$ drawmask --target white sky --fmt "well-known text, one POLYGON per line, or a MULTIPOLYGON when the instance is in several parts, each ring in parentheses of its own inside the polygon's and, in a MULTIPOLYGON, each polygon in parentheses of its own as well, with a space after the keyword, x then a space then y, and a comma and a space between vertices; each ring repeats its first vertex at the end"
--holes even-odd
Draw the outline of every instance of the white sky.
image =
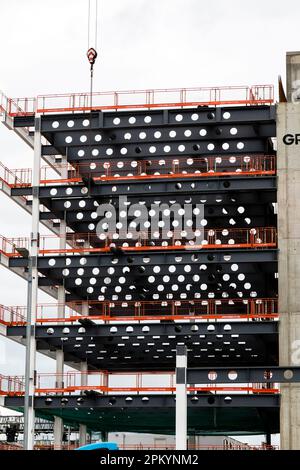
MULTIPOLYGON (((300 4, 297 0, 253 0, 249 2, 236 0, 99 0, 100 9, 98 57, 95 69, 95 91, 125 89, 264 84, 276 84, 278 74, 285 75, 285 51, 300 49, 299 30, 300 4)), ((89 66, 85 55, 87 48, 87 10, 88 0, 0 0, 1 35, 0 48, 0 87, 9 97, 32 96, 39 94, 87 91, 89 87, 89 66)), ((30 231, 30 218, 4 195, 0 193, 0 234, 7 236, 27 236, 30 231)), ((31 166, 32 152, 12 133, 0 125, 0 161, 10 168, 31 166)), ((26 304, 26 286, 24 281, 0 267, 0 303, 7 305, 26 304)), ((0 372, 21 374, 23 370, 24 349, 0 337, 0 372)), ((38 361, 40 371, 53 370, 53 361, 43 359, 38 361)), ((40 301, 49 301, 48 297, 41 295, 40 301)))

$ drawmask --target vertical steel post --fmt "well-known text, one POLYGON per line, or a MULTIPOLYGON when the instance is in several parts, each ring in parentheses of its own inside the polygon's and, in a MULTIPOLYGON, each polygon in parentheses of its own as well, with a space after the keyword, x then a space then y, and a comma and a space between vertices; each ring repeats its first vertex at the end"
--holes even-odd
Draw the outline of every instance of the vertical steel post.
POLYGON ((38 277, 37 260, 39 248, 39 197, 40 175, 41 147, 41 120, 40 116, 36 115, 35 120, 34 147, 33 175, 32 188, 32 230, 30 240, 30 248, 28 264, 28 287, 26 341, 25 378, 24 420, 24 448, 27 450, 32 450, 34 446, 34 425, 35 418, 34 401, 34 397, 36 381, 36 351, 35 328, 37 306, 38 294, 38 277))
MULTIPOLYGON (((80 384, 83 386, 87 385, 87 380, 88 366, 87 361, 83 361, 80 363, 80 367, 81 375, 80 384)), ((79 445, 82 446, 86 444, 87 442, 87 426, 84 424, 80 423, 79 428, 79 445)), ((81 314, 84 316, 88 316, 89 314, 89 304, 88 300, 82 302, 81 314)), ((84 244, 84 248, 89 248, 90 244, 89 245, 89 241, 85 241, 84 244)), ((84 252, 84 254, 88 253, 89 252, 84 252)))
MULTIPOLYGON (((64 431, 63 420, 60 416, 55 416, 54 421, 54 449, 61 449, 63 440, 63 435, 64 431)), ((64 353, 63 349, 58 349, 56 352, 56 372, 57 376, 56 385, 59 388, 63 388, 64 382, 63 378, 64 368, 64 353)), ((58 286, 58 305, 57 314, 58 318, 65 318, 65 289, 64 285, 58 286)), ((59 241, 59 249, 66 249, 66 231, 67 227, 65 217, 60 220, 59 241)), ((67 157, 63 155, 61 168, 60 175, 62 179, 67 179, 68 175, 67 161, 67 157)))
POLYGON ((178 345, 176 351, 176 450, 187 450, 187 386, 186 382, 187 378, 187 350, 186 346, 178 345))

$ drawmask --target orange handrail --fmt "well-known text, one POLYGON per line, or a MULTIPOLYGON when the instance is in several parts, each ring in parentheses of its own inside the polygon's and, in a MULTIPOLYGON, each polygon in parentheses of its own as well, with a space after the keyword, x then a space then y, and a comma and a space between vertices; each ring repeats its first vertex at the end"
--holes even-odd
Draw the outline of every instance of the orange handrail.
MULTIPOLYGON (((275 320, 279 318, 278 307, 278 298, 261 299, 253 298, 247 299, 228 299, 195 299, 191 300, 141 301, 89 301, 89 307, 94 310, 89 316, 78 313, 81 309, 81 302, 70 302, 66 304, 53 303, 47 304, 38 304, 36 315, 36 324, 47 324, 74 323, 84 319, 90 319, 94 321, 111 322, 118 322, 174 320, 204 320, 228 320, 236 319, 249 321, 254 319, 259 320, 275 320), (58 311, 63 312, 63 316, 57 316, 58 311)), ((6 306, 0 305, 0 324, 11 326, 25 326, 27 311, 26 306, 6 306)))
MULTIPOLYGON (((188 178, 192 176, 196 178, 227 176, 271 176, 276 174, 276 159, 275 155, 252 154, 246 155, 218 155, 202 157, 187 157, 151 158, 151 160, 135 161, 121 161, 113 160, 90 163, 56 164, 51 167, 47 165, 42 166, 40 172, 40 185, 63 184, 73 184, 82 182, 82 175, 87 174, 97 181, 130 180, 158 179, 163 177, 167 179, 178 178, 188 178), (55 169, 60 171, 67 170, 69 178, 58 178, 55 169)), ((32 183, 32 168, 7 169, 0 161, 0 177, 10 188, 30 187, 32 183)))
MULTIPOLYGON (((173 230, 165 234, 160 234, 154 238, 150 230, 139 232, 137 240, 126 238, 120 239, 116 242, 113 234, 105 232, 103 239, 93 232, 85 233, 67 233, 67 247, 63 249, 58 247, 60 237, 57 235, 44 235, 40 237, 40 241, 39 256, 43 255, 77 253, 106 253, 111 251, 113 247, 117 246, 125 252, 153 251, 215 249, 266 248, 275 248, 277 245, 277 231, 275 227, 263 227, 253 228, 203 229, 203 240, 200 244, 186 238, 184 234, 180 231, 173 230), (83 246, 85 240, 89 246, 83 246), (99 245, 94 248, 94 244, 99 245)), ((25 248, 29 250, 30 242, 29 238, 25 237, 13 238, 7 238, 0 235, 0 252, 9 257, 19 257, 21 256, 17 248, 25 248)))
POLYGON ((1 108, 11 116, 21 116, 50 113, 71 112, 88 112, 92 110, 150 109, 172 107, 218 106, 237 105, 259 105, 266 104, 271 105, 274 101, 274 85, 254 85, 252 86, 195 87, 189 88, 157 89, 118 91, 110 91, 93 93, 93 107, 90 106, 90 93, 74 93, 43 95, 38 95, 37 97, 15 98, 8 98, 4 97, 1 101, 1 108))
MULTIPOLYGON (((176 389, 174 382, 174 372, 160 372, 152 371, 133 373, 129 372, 119 373, 109 373, 100 371, 96 371, 91 373, 81 372, 68 372, 64 374, 59 374, 43 373, 37 374, 35 393, 38 395, 45 395, 54 393, 67 394, 88 390, 92 390, 107 394, 122 393, 128 393, 132 394, 149 392, 174 393, 176 389), (136 385, 123 387, 109 386, 108 379, 113 376, 123 376, 132 377, 136 380, 136 385), (155 375, 161 378, 166 377, 170 384, 151 386, 143 385, 142 381, 143 377, 149 377, 155 375), (91 383, 86 385, 81 385, 84 376, 87 383, 91 378, 91 383)), ((240 392, 249 394, 275 394, 279 393, 279 388, 273 384, 271 388, 264 387, 265 384, 253 384, 249 383, 244 385, 230 386, 219 384, 212 384, 187 385, 187 392, 208 392, 212 393, 225 392, 240 392)), ((24 396, 25 390, 24 377, 14 376, 4 376, 0 374, 0 395, 9 396, 24 396)))

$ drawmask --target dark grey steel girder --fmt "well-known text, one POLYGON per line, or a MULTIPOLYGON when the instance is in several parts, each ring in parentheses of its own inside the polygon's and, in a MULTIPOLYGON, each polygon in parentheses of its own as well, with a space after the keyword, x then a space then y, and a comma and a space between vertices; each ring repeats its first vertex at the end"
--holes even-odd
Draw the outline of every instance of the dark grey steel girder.
MULTIPOLYGON (((75 256, 51 255, 38 257, 38 270, 44 276, 39 279, 39 286, 64 285, 68 291, 67 300, 149 300, 209 298, 214 291, 215 298, 222 298, 223 292, 235 298, 241 294, 245 299, 254 291, 254 296, 263 297, 275 297, 277 288, 277 280, 275 275, 277 271, 277 251, 272 249, 262 250, 193 250, 188 250, 152 252, 132 252, 102 253, 86 255, 80 254, 75 256), (224 274, 229 274, 226 279, 224 274), (238 274, 243 274, 241 279, 238 274)), ((27 259, 20 258, 9 258, 10 267, 27 267, 27 259)))
MULTIPOLYGON (((199 106, 200 107, 182 109, 146 110, 138 111, 134 110, 126 111, 100 112, 68 114, 61 113, 54 115, 46 115, 42 116, 42 133, 52 133, 57 130, 64 131, 68 131, 72 129, 92 129, 105 128, 112 129, 142 127, 150 127, 164 125, 174 125, 179 126, 201 124, 213 125, 216 123, 222 123, 226 125, 233 123, 252 123, 271 122, 275 123, 276 118, 275 111, 275 106, 251 106, 219 107, 215 108, 211 107, 199 106), (145 116, 151 116, 151 122, 145 122, 145 116), (58 127, 53 127, 53 121, 58 121, 58 127), (136 119, 133 123, 128 120, 133 117, 136 119), (183 116, 181 120, 175 117, 179 115, 183 116), (113 120, 117 118, 121 120, 117 123, 113 120), (84 120, 90 120, 89 124, 84 120)), ((20 116, 14 118, 14 127, 30 127, 34 125, 34 116, 20 116)))
MULTIPOLYGON (((217 204, 214 200, 214 204, 207 202, 205 204, 204 212, 207 218, 220 218, 222 220, 229 216, 242 217, 246 216, 250 217, 257 216, 265 217, 268 210, 271 201, 260 201, 257 203, 246 204, 241 201, 238 194, 238 198, 233 201, 222 201, 217 204), (244 215, 242 216, 237 210, 242 203, 245 210, 244 215), (225 215, 222 210, 224 206, 226 206, 227 214, 225 215)), ((95 211, 95 203, 96 199, 90 198, 84 198, 72 199, 69 207, 64 204, 68 199, 67 195, 64 198, 60 198, 42 199, 42 203, 48 204, 50 210, 55 211, 66 212, 66 214, 77 214, 79 210, 84 215, 95 211), (86 204, 82 207, 82 200, 86 204)), ((195 204, 200 203, 201 197, 200 195, 193 195, 191 203, 195 204)), ((139 198, 128 198, 129 205, 139 203, 139 198)), ((112 203, 117 209, 119 206, 119 201, 115 197, 112 203)), ((151 198, 145 201, 148 207, 155 202, 151 198)), ((162 195, 163 200, 159 202, 167 202, 167 196, 162 195)), ((180 202, 184 203, 184 199, 181 198, 180 202)), ((109 197, 107 202, 109 202, 109 197)))
MULTIPOLYGON (((42 351, 49 350, 53 351, 63 349, 66 360, 77 362, 86 360, 90 369, 104 369, 114 371, 167 370, 175 368, 176 348, 178 344, 185 344, 188 349, 188 361, 189 367, 197 367, 200 363, 205 366, 214 365, 222 365, 224 360, 232 366, 239 366, 251 363, 257 365, 273 365, 278 363, 277 323, 272 321, 256 322, 245 322, 203 323, 169 323, 146 324, 88 325, 54 325, 36 326, 37 350, 42 351)), ((7 332, 8 337, 24 337, 26 333, 25 327, 8 327, 7 332)))
POLYGON ((300 382, 300 367, 290 366, 292 367, 238 367, 233 370, 228 368, 218 367, 212 369, 198 368, 193 369, 189 368, 187 371, 187 379, 188 383, 200 384, 201 383, 225 383, 223 384, 232 383, 293 383, 300 382))
MULTIPOLYGON (((175 142, 190 142, 194 140, 204 142, 207 140, 209 142, 227 139, 239 141, 241 139, 256 139, 267 138, 274 135, 275 129, 274 122, 258 122, 256 123, 238 124, 238 129, 232 133, 233 126, 224 123, 214 124, 208 124, 205 129, 206 133, 204 137, 200 134, 204 124, 194 123, 188 126, 190 131, 186 136, 186 126, 176 122, 176 126, 160 126, 150 127, 146 124, 128 128, 127 130, 114 128, 113 135, 106 132, 101 137, 101 141, 98 141, 98 145, 119 145, 138 144, 142 142, 144 144, 166 142, 170 143, 175 142), (170 129, 176 127, 176 135, 174 132, 170 137, 170 129), (145 132, 141 138, 140 134, 141 132, 145 132)), ((66 146, 66 138, 72 135, 72 145, 79 146, 83 148, 90 144, 92 141, 95 145, 98 129, 78 129, 74 129, 75 126, 66 130, 57 129, 54 134, 53 145, 57 147, 66 146), (80 138, 83 133, 87 134, 88 139, 83 142, 80 138)))
MULTIPOLYGON (((155 157, 160 158, 166 156, 165 149, 167 143, 170 148, 170 153, 174 156, 182 156, 184 151, 180 150, 182 144, 187 155, 194 157, 210 156, 209 147, 213 142, 214 148, 214 154, 223 155, 242 154, 239 145, 243 144, 242 151, 248 154, 254 153, 262 154, 267 152, 265 138, 247 139, 230 139, 226 137, 219 141, 213 140, 201 139, 185 141, 185 140, 174 143, 171 139, 164 142, 155 142, 155 146, 148 143, 130 144, 127 143, 122 147, 122 143, 114 143, 103 145, 96 144, 92 135, 88 138, 89 132, 86 133, 87 140, 85 144, 81 144, 73 145, 64 143, 65 148, 62 153, 66 152, 69 163, 102 162, 113 160, 131 161, 137 159, 141 160, 155 157), (224 151, 224 143, 229 144, 229 149, 224 151), (126 156, 121 153, 122 148, 126 149, 126 156), (156 149, 154 155, 151 151, 152 147, 156 149), (93 151, 99 153, 97 156, 93 156, 93 151), (84 152, 84 156, 80 157, 80 152, 84 152), (112 156, 107 152, 113 152, 112 156)), ((64 148, 58 145, 42 145, 42 156, 57 155, 59 149, 64 148)), ((270 136, 275 136, 274 129, 270 136)), ((81 135, 77 135, 78 141, 81 135)))
MULTIPOLYGON (((50 186, 43 186, 39 188, 40 199, 43 199, 52 197, 73 199, 88 195, 95 198, 100 197, 127 195, 135 195, 140 194, 144 197, 151 197, 151 195, 159 195, 164 193, 173 194, 179 194, 219 193, 228 192, 249 191, 263 190, 276 191, 276 177, 268 176, 262 176, 257 178, 239 177, 234 177, 230 178, 226 177, 203 179, 191 177, 192 178, 165 180, 167 179, 146 181, 134 180, 127 182, 122 181, 106 182, 96 182, 89 188, 81 184, 73 185, 60 185, 53 188, 50 186), (56 189, 55 193, 52 189, 56 189)), ((32 187, 25 187, 21 188, 12 188, 12 196, 27 195, 32 195, 32 187)))
MULTIPOLYGON (((195 265, 204 264, 208 266, 215 263, 229 265, 236 263, 245 263, 245 267, 248 272, 255 272, 252 263, 262 263, 262 269, 271 272, 274 266, 267 266, 277 262, 277 250, 270 249, 266 250, 262 249, 256 250, 241 250, 237 249, 227 250, 192 250, 194 249, 179 250, 175 252, 161 251, 157 253, 150 252, 145 249, 145 252, 125 252, 117 254, 102 253, 101 256, 95 254, 75 256, 71 257, 58 255, 42 256, 38 257, 38 265, 39 269, 60 268, 64 268, 67 266, 78 268, 82 267, 107 266, 107 267, 116 265, 116 267, 134 266, 169 265, 174 264, 178 266, 182 264, 195 263, 195 265), (50 259, 55 261, 49 264, 50 259)), ((27 259, 21 258, 10 258, 10 266, 15 267, 27 266, 27 259)))
MULTIPOLYGON (((246 192, 238 192, 234 193, 228 192, 205 193, 189 194, 188 201, 193 204, 199 203, 204 200, 206 205, 215 210, 224 205, 229 208, 243 205, 254 210, 263 210, 264 206, 271 203, 276 202, 276 190, 257 190, 253 191, 250 189, 246 192)), ((112 194, 104 198, 94 197, 87 195, 80 194, 76 196, 72 193, 70 196, 65 194, 61 196, 49 196, 40 199, 43 204, 54 204, 54 208, 60 208, 55 204, 64 204, 65 201, 70 201, 72 207, 77 207, 80 201, 84 200, 88 207, 95 205, 95 201, 100 202, 110 202, 118 207, 119 202, 118 195, 112 194)), ((155 203, 156 200, 148 199, 144 194, 143 196, 129 195, 128 200, 131 204, 143 201, 147 203, 151 202, 155 203)), ((179 193, 172 195, 172 200, 179 204, 183 204, 187 201, 187 196, 179 193)), ((159 195, 158 201, 162 203, 169 203, 170 197, 168 194, 163 193, 159 195)), ((50 190, 58 187, 49 185, 50 190)), ((67 211, 69 209, 65 206, 63 210, 67 211)), ((15 196, 15 188, 12 188, 13 193, 15 196)), ((32 202, 28 200, 28 206, 32 202)), ((32 188, 28 188, 32 192, 32 188)))
MULTIPOLYGON (((276 223, 276 215, 271 213, 265 215, 257 216, 246 213, 242 215, 236 215, 233 210, 226 215, 206 215, 204 212, 204 216, 208 223, 208 229, 220 228, 223 229, 232 227, 229 220, 234 217, 236 227, 240 229, 245 228, 249 228, 249 221, 245 220, 250 218, 252 227, 262 227, 266 226, 271 227, 275 227, 276 223)), ((74 233, 83 234, 92 233, 90 232, 96 233, 94 228, 92 231, 90 227, 91 222, 96 227, 98 221, 91 217, 92 211, 82 211, 80 216, 81 218, 79 222, 77 217, 79 210, 65 212, 67 213, 65 219, 68 227, 70 227, 74 233)), ((64 215, 63 211, 56 210, 51 212, 40 212, 40 220, 44 220, 63 219, 64 215)), ((95 239, 93 240, 89 239, 92 246, 99 245, 100 240, 95 239)), ((84 235, 81 235, 81 239, 85 238, 84 235)))
MULTIPOLYGON (((159 335, 164 336, 175 335, 178 341, 186 335, 196 336, 203 335, 207 336, 222 335, 264 335, 268 334, 275 335, 278 331, 278 326, 277 322, 268 321, 250 322, 239 321, 229 322, 215 322, 205 323, 201 322, 193 323, 177 323, 170 322, 166 323, 155 323, 129 324, 106 325, 108 324, 86 325, 83 329, 82 325, 62 325, 40 326, 37 325, 35 329, 37 338, 62 337, 75 338, 83 334, 87 336, 109 338, 117 338, 125 336, 138 339, 137 336, 143 336, 143 339, 159 335), (49 332, 49 328, 54 331, 49 332)), ((7 327, 7 336, 20 336, 25 337, 26 331, 25 327, 19 326, 7 327)))
MULTIPOLYGON (((95 394, 92 396, 75 396, 61 397, 56 395, 43 397, 39 396, 35 397, 35 409, 58 408, 62 407, 62 399, 64 408, 90 408, 107 410, 108 408, 121 409, 149 408, 149 413, 152 407, 156 409, 163 408, 175 408, 175 395, 113 395, 99 395, 95 394)), ((254 394, 252 395, 240 394, 216 395, 200 394, 189 394, 187 402, 188 407, 200 408, 213 407, 245 407, 268 408, 279 407, 280 395, 268 395, 254 394)), ((24 399, 21 397, 5 397, 5 406, 10 408, 17 407, 23 407, 24 399)))

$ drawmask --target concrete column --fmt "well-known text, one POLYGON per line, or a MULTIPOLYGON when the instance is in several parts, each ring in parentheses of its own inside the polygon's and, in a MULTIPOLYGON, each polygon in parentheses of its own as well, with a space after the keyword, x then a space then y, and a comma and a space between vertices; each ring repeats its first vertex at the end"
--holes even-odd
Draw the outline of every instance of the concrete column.
POLYGON ((300 51, 296 52, 287 52, 286 57, 286 76, 287 98, 288 102, 294 102, 292 103, 300 102, 300 51))
MULTIPOLYGON (((286 103, 280 103, 277 108, 277 122, 278 156, 277 160, 278 174, 278 229, 279 263, 278 271, 279 277, 279 310, 280 314, 279 337, 279 351, 280 365, 285 367, 294 366, 299 366, 300 362, 300 230, 300 146, 283 136, 300 133, 300 104, 286 103)), ((281 384, 280 430, 281 436, 281 450, 300 450, 300 384, 294 384, 281 384)))
POLYGON ((187 450, 187 389, 186 385, 187 365, 187 350, 186 346, 177 346, 176 355, 176 450, 187 450))
MULTIPOLYGON (((79 427, 79 445, 82 446, 86 444, 87 442, 87 426, 84 424, 80 424, 79 427)), ((81 362, 80 365, 80 370, 83 374, 81 376, 81 385, 83 386, 87 385, 87 370, 88 372, 87 362, 81 362)), ((84 306, 82 314, 86 314, 84 311, 84 306)))
POLYGON ((196 442, 196 437, 198 436, 194 435, 189 435, 188 438, 188 450, 196 450, 197 445, 196 442))
POLYGON ((63 424, 63 420, 61 417, 55 416, 54 423, 53 431, 54 435, 54 449, 57 450, 61 450, 62 446, 63 434, 63 428, 64 430, 63 424))

